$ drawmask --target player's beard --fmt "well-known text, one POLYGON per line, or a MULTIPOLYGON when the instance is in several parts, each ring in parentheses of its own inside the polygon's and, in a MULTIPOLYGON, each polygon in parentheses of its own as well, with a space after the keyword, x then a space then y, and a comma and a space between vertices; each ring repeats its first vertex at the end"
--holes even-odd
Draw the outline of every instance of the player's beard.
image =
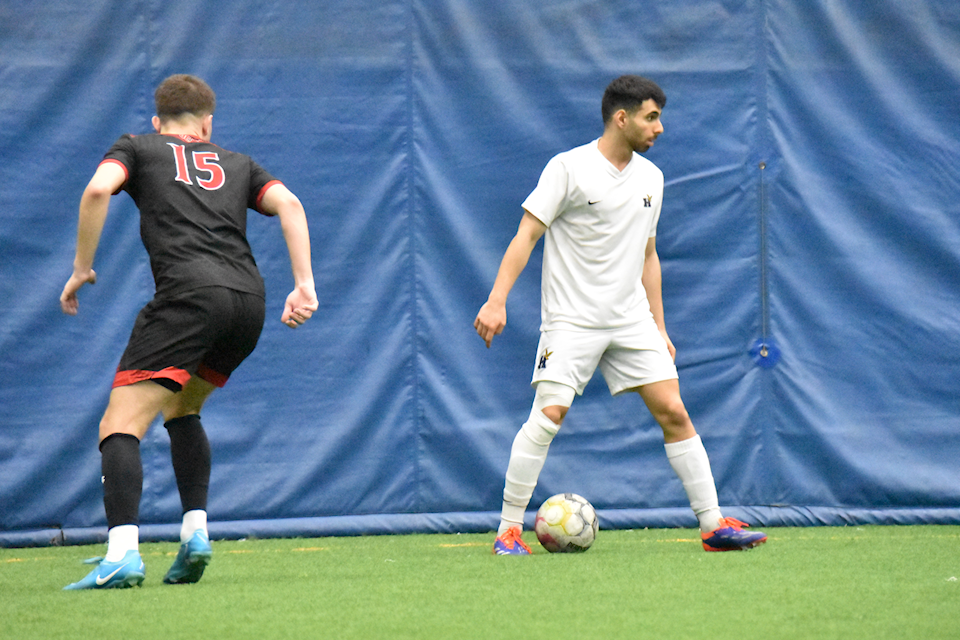
POLYGON ((647 137, 639 137, 636 139, 629 139, 631 146, 636 153, 643 153, 649 150, 653 146, 657 136, 647 137))

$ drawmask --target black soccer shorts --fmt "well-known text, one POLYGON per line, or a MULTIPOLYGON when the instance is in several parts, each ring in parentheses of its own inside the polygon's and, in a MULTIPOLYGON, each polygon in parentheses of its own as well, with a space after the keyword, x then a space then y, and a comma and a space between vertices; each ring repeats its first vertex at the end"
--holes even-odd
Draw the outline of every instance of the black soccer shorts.
POLYGON ((265 300, 260 296, 222 287, 211 286, 194 289, 180 294, 154 297, 139 313, 117 370, 112 387, 123 386, 150 379, 177 393, 194 374, 218 387, 224 386, 230 375, 254 349, 261 333, 265 317, 265 300))

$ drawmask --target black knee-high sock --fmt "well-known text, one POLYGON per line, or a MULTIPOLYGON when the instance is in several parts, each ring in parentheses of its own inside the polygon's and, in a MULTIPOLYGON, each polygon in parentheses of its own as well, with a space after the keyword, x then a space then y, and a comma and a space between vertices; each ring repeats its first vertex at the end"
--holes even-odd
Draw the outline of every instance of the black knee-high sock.
POLYGON ((181 500, 183 512, 199 509, 206 510, 211 466, 211 456, 210 445, 198 415, 193 414, 170 420, 164 424, 169 433, 171 445, 171 456, 181 500))
POLYGON ((102 456, 102 468, 104 495, 104 504, 109 528, 121 525, 139 525, 139 503, 142 495, 143 475, 139 439, 132 435, 120 433, 109 435, 101 442, 100 449, 102 456))

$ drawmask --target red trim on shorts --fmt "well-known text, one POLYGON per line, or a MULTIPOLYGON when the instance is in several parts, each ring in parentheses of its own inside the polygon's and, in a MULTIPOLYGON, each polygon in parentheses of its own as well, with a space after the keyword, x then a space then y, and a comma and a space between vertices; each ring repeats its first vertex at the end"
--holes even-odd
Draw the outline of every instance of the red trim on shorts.
POLYGON ((267 191, 273 186, 279 184, 283 184, 280 180, 272 180, 265 185, 260 191, 256 199, 256 210, 264 215, 273 215, 265 213, 261 210, 261 202, 267 191))
POLYGON ((219 388, 223 388, 227 381, 229 376, 220 373, 210 368, 204 364, 200 364, 198 368, 197 375, 208 382, 219 388))
POLYGON ((186 384, 191 377, 191 374, 185 370, 173 367, 168 367, 159 371, 134 370, 122 371, 117 371, 113 384, 113 388, 134 384, 138 382, 160 378, 169 379, 180 384, 181 386, 186 384))

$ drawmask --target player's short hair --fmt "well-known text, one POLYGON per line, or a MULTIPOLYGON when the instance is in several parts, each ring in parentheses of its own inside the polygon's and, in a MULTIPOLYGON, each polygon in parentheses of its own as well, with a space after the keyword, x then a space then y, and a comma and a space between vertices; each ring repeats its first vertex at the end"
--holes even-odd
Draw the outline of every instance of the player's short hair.
POLYGON ((621 109, 625 110, 629 113, 636 111, 645 100, 652 99, 662 111, 666 103, 666 96, 662 89, 652 80, 636 75, 623 75, 612 81, 607 87, 603 95, 601 108, 604 125, 606 124, 615 113, 621 109))
POLYGON ((216 97, 212 89, 201 79, 195 76, 184 74, 176 74, 168 77, 158 86, 155 92, 155 102, 157 115, 162 121, 179 118, 185 114, 203 116, 215 113, 216 97))

